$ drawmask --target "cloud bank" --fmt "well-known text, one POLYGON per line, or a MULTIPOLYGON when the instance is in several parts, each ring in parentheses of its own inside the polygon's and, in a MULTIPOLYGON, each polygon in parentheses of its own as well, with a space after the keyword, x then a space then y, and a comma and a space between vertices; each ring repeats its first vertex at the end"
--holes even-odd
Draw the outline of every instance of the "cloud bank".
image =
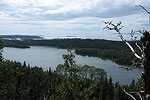
POLYGON ((107 21, 111 20, 116 21, 116 22, 120 20, 123 22, 126 29, 123 29, 123 31, 128 32, 132 29, 138 29, 143 27, 148 28, 148 16, 140 7, 136 7, 136 5, 143 5, 146 9, 150 10, 150 5, 149 7, 150 1, 148 0, 95 0, 1 0, 0 3, 0 22, 2 23, 0 26, 0 34, 23 34, 42 35, 47 38, 54 38, 69 35, 78 36, 76 37, 95 38, 99 38, 114 39, 114 36, 109 34, 109 35, 104 33, 108 33, 108 31, 102 31, 103 25, 102 21, 107 21))

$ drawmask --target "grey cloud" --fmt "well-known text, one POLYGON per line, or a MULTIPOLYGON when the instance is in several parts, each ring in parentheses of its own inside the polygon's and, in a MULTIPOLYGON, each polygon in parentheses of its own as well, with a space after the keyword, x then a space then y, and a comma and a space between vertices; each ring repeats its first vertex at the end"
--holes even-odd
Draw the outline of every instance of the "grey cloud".
MULTIPOLYGON (((13 8, 13 7, 3 3, 0 3, 0 11, 4 11, 9 14, 9 12, 11 16, 17 18, 24 18, 24 20, 67 20, 75 18, 88 17, 105 18, 110 18, 121 17, 139 13, 144 13, 141 8, 137 7, 136 8, 134 4, 124 4, 120 7, 114 7, 114 4, 112 7, 111 3, 107 3, 105 1, 103 7, 99 7, 102 5, 100 4, 95 5, 97 6, 92 7, 88 10, 84 10, 80 12, 76 11, 71 11, 62 13, 52 14, 46 14, 44 13, 48 10, 58 9, 62 7, 63 6, 50 7, 46 6, 40 7, 38 7, 44 11, 39 12, 39 14, 36 13, 38 12, 25 12, 27 13, 22 12, 23 9, 30 8, 32 9, 32 5, 24 6, 26 7, 13 8), (105 9, 100 9, 103 8, 105 9)), ((149 10, 150 9, 149 5, 145 4, 144 6, 149 10)))
POLYGON ((41 15, 42 18, 46 20, 66 20, 76 18, 89 17, 104 18, 110 18, 121 17, 135 14, 145 13, 140 8, 133 6, 123 5, 125 6, 123 6, 119 8, 109 8, 108 10, 100 12, 98 12, 102 10, 98 8, 97 9, 93 9, 82 12, 69 12, 65 13, 51 14, 45 14, 41 15))

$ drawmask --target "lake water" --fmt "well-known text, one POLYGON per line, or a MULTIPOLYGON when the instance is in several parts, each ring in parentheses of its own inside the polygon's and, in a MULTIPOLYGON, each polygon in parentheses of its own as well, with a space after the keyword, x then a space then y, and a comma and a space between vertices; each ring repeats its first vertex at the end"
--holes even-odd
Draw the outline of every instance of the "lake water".
MULTIPOLYGON (((31 48, 24 49, 16 48, 5 47, 3 50, 3 57, 10 60, 22 62, 26 61, 26 63, 31 65, 32 66, 36 66, 34 65, 41 67, 45 70, 49 69, 50 66, 54 71, 58 64, 63 64, 64 62, 62 56, 62 55, 67 53, 67 50, 65 49, 59 49, 51 47, 39 46, 31 46, 31 48)), ((108 77, 112 76, 113 82, 119 81, 118 82, 121 84, 125 84, 123 85, 129 84, 134 78, 136 81, 140 78, 142 70, 143 69, 136 69, 131 71, 127 71, 118 67, 121 67, 121 65, 116 64, 113 62, 109 60, 102 60, 99 58, 95 57, 91 57, 85 56, 85 57, 78 55, 75 54, 75 58, 76 64, 81 65, 89 65, 94 66, 99 68, 103 68, 107 73, 108 77)))

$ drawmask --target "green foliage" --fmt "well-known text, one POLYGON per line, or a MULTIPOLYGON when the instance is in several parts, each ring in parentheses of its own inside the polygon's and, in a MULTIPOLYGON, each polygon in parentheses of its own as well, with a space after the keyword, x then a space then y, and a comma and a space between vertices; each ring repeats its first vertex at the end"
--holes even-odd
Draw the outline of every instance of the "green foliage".
POLYGON ((68 50, 68 54, 64 55, 63 54, 64 62, 66 62, 62 65, 58 65, 58 67, 56 69, 57 73, 62 76, 62 79, 63 81, 59 87, 56 87, 56 95, 52 95, 51 98, 51 100, 53 99, 58 100, 80 100, 78 99, 87 100, 98 100, 100 96, 101 95, 97 94, 97 91, 100 91, 98 86, 103 80, 107 79, 106 73, 103 69, 97 68, 96 68, 92 66, 84 65, 86 66, 80 66, 76 65, 74 60, 75 56, 72 54, 71 50, 68 50))
POLYGON ((59 82, 58 84, 59 79, 59 75, 55 75, 57 74, 53 72, 50 71, 52 70, 47 71, 43 71, 43 69, 41 68, 36 67, 32 67, 24 66, 27 64, 22 65, 21 63, 8 61, 2 61, 0 64, 0 94, 1 100, 44 100, 44 98, 49 98, 50 94, 53 90, 53 85, 57 83, 58 86, 59 82))
POLYGON ((17 40, 4 40, 4 47, 9 47, 22 48, 29 48, 31 47, 23 43, 23 41, 17 40))
POLYGON ((108 89, 109 97, 108 95, 109 100, 114 100, 114 86, 112 82, 112 78, 110 77, 108 84, 109 91, 108 89))
POLYGON ((138 85, 133 87, 132 85, 133 83, 128 87, 129 86, 120 86, 119 83, 116 83, 115 87, 114 84, 112 82, 112 78, 110 77, 109 81, 108 81, 106 73, 103 69, 92 67, 94 66, 83 65, 85 66, 80 66, 76 65, 74 60, 74 56, 70 50, 68 51, 69 53, 65 55, 63 55, 63 56, 65 63, 62 65, 58 65, 56 69, 56 72, 60 75, 61 75, 62 80, 63 80, 59 86, 55 87, 55 94, 53 94, 50 98, 50 100, 80 100, 78 99, 85 100, 130 100, 130 98, 123 92, 123 88, 130 90, 136 89, 137 91, 141 88, 138 85))
POLYGON ((87 65, 81 66, 76 65, 75 61, 74 60, 75 56, 72 54, 71 50, 68 50, 68 54, 64 55, 63 56, 64 60, 64 64, 58 65, 56 69, 56 71, 51 71, 51 67, 49 70, 45 71, 44 72, 42 68, 37 67, 33 67, 27 66, 26 61, 22 64, 18 62, 14 62, 6 60, 2 60, 0 63, 0 99, 3 100, 130 100, 130 98, 121 90, 124 88, 129 91, 139 91, 139 90, 141 86, 141 80, 137 83, 133 82, 128 86, 120 86, 119 83, 114 84, 113 85, 111 77, 108 81, 106 72, 102 69, 87 65))

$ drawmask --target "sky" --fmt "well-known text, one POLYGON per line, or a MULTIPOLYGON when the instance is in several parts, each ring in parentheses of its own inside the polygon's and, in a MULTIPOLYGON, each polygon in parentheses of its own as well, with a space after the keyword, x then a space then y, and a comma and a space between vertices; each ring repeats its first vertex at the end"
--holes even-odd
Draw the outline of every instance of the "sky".
POLYGON ((124 33, 130 33, 132 29, 133 30, 149 29, 148 15, 143 9, 136 5, 141 5, 145 7, 149 12, 150 10, 150 0, 0 0, 0 35, 38 35, 42 36, 47 39, 56 38, 68 38, 70 37, 83 38, 101 39, 118 40, 119 38, 115 31, 102 30, 105 26, 103 22, 104 21, 113 21, 113 23, 117 23, 118 21, 122 21, 123 23, 121 24, 125 27, 120 31, 125 34, 124 35, 125 38, 130 39, 129 35, 124 33))

